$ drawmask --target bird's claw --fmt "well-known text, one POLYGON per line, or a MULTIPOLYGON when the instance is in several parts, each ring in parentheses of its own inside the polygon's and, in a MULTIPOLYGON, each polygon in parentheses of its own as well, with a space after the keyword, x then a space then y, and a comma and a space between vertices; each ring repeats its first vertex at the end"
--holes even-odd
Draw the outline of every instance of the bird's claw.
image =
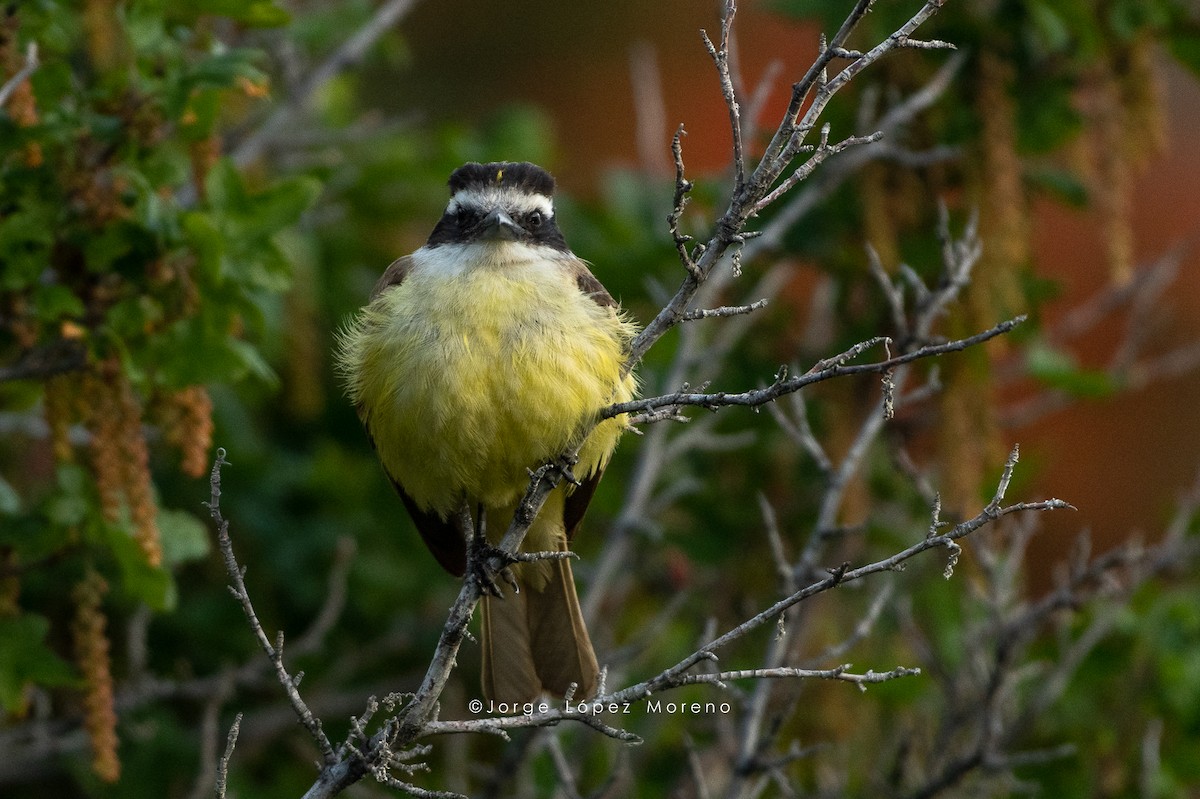
POLYGON ((502 599, 504 595, 499 581, 502 580, 511 588, 513 593, 519 593, 519 585, 510 566, 520 561, 509 552, 484 542, 473 541, 471 556, 469 559, 471 575, 482 593, 502 599))

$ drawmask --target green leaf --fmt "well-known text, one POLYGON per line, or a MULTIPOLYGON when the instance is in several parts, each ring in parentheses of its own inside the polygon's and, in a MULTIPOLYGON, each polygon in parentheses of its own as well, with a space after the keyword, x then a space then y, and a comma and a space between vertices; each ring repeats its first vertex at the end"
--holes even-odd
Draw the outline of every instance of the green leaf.
POLYGON ((103 522, 97 526, 102 540, 114 555, 121 574, 120 587, 130 598, 143 602, 152 609, 158 611, 172 611, 177 603, 177 592, 172 575, 166 568, 151 566, 126 525, 103 522))
POLYGON ((181 94, 169 105, 173 109, 179 108, 179 112, 190 118, 186 123, 181 120, 178 130, 184 141, 198 141, 213 133, 222 108, 224 88, 203 87, 195 88, 189 80, 181 83, 181 94))
POLYGON ((1029 374, 1047 386, 1063 391, 1073 396, 1093 398, 1108 396, 1115 392, 1117 388, 1114 380, 1107 374, 1101 371, 1084 369, 1079 366, 1072 355, 1042 343, 1032 346, 1027 354, 1027 367, 1029 374))
MULTIPOLYGON (((215 320, 192 319, 181 320, 171 325, 150 341, 145 356, 148 363, 153 363, 160 379, 167 385, 178 387, 213 382, 232 383, 251 375, 272 386, 277 385, 278 377, 253 344, 224 332, 228 328, 215 320), (188 357, 179 357, 179 353, 187 353, 188 357)), ((226 319, 227 307, 213 307, 210 312, 226 319)))
POLYGON ((37 280, 45 266, 48 249, 53 240, 51 219, 40 206, 17 211, 0 220, 0 260, 5 266, 0 272, 0 288, 20 290, 37 280))
POLYGON ((1061 51, 1056 55, 1068 55, 1072 62, 1079 64, 1089 63, 1100 56, 1107 46, 1109 36, 1100 18, 1090 2, 1080 2, 1076 0, 1071 2, 1052 2, 1053 12, 1060 20, 1070 37, 1070 42, 1066 51, 1061 51))
POLYGON ((47 518, 56 525, 63 527, 69 527, 81 524, 87 517, 90 509, 89 494, 90 478, 84 468, 75 464, 65 464, 58 467, 57 472, 58 491, 49 501, 46 506, 47 518))
POLYGON ((0 514, 11 516, 20 512, 21 508, 21 500, 19 495, 10 483, 0 475, 0 514))
POLYGON ((1082 181, 1076 174, 1060 169, 1035 167, 1027 171, 1026 178, 1031 186, 1053 194, 1059 200, 1073 207, 1082 208, 1086 206, 1088 201, 1088 190, 1082 181))
POLYGON ((321 183, 313 178, 304 176, 278 181, 266 189, 252 193, 248 190, 243 179, 230 159, 224 157, 213 167, 206 178, 206 190, 209 203, 223 217, 232 217, 245 227, 247 233, 265 236, 293 223, 317 200, 322 188, 321 183))
POLYGON ((39 285, 34 294, 34 301, 38 316, 42 321, 51 322, 66 316, 76 317, 84 315, 85 309, 84 304, 70 288, 57 284, 39 285))
POLYGON ((96 273, 102 273, 108 271, 118 259, 128 254, 132 249, 132 243, 127 235, 127 229, 121 225, 110 225, 94 235, 88 236, 84 243, 84 255, 89 271, 96 273))
POLYGON ((1077 364, 1073 356, 1063 351, 1054 349, 1043 343, 1030 348, 1027 357, 1027 367, 1032 375, 1041 378, 1055 375, 1062 372, 1071 371, 1077 369, 1077 364))
POLYGON ((125 8, 122 20, 130 49, 139 54, 159 51, 165 46, 169 46, 171 41, 166 32, 161 9, 152 7, 145 3, 133 3, 130 8, 125 8))
MULTIPOLYGON (((77 97, 78 85, 70 65, 63 60, 50 60, 43 57, 38 68, 31 77, 31 82, 34 87, 34 93, 40 104, 56 103, 63 97, 77 97)), ((48 46, 48 42, 42 38, 39 45, 48 46)))
POLYGON ((195 87, 226 88, 232 85, 238 77, 244 77, 257 82, 268 79, 266 75, 252 63, 261 56, 261 51, 244 48, 236 48, 212 54, 196 63, 188 76, 188 81, 195 87))
POLYGON ((239 21, 248 26, 257 27, 281 27, 291 22, 291 15, 285 10, 276 6, 270 2, 255 2, 248 5, 243 5, 244 11, 239 21))
POLYGON ((1076 88, 1073 81, 1060 76, 1041 79, 1033 86, 1022 86, 1016 97, 1018 105, 1018 147, 1024 153, 1048 153, 1062 146, 1082 130, 1083 122, 1075 107, 1075 96, 1076 88))
POLYGON ((248 204, 247 193, 241 176, 230 159, 222 158, 211 168, 205 178, 205 186, 207 201, 211 207, 223 213, 236 212, 246 212, 248 204))
POLYGON ((248 26, 261 27, 277 27, 287 24, 291 19, 290 14, 270 0, 255 0, 251 3, 244 0, 172 0, 167 4, 171 14, 183 16, 188 19, 194 19, 202 15, 210 15, 227 17, 248 26))
POLYGON ((178 154, 169 148, 163 148, 152 153, 139 165, 139 169, 122 169, 118 173, 129 182, 135 197, 133 208, 136 221, 144 230, 144 235, 173 239, 178 236, 180 211, 173 200, 165 199, 160 192, 164 185, 177 185, 187 181, 190 174, 178 154))
POLYGON ((1168 39, 1168 47, 1173 57, 1177 60, 1195 75, 1200 77, 1200 33, 1192 31, 1177 32, 1168 39))
POLYGON ((162 541, 164 563, 169 567, 207 557, 211 549, 208 531, 204 523, 192 514, 177 510, 159 509, 158 523, 162 541))
POLYGON ((321 182, 309 177, 298 177, 278 182, 266 190, 253 196, 253 218, 256 227, 265 233, 270 234, 295 223, 305 211, 309 209, 320 195, 322 188, 321 182))
POLYGON ((1067 50, 1070 46, 1072 37, 1067 23, 1051 4, 1039 2, 1029 2, 1027 8, 1032 28, 1043 48, 1048 52, 1057 53, 1067 50))
POLYGON ((1157 30, 1169 24, 1169 13, 1158 3, 1148 0, 1116 0, 1109 8, 1108 18, 1109 26, 1122 40, 1131 41, 1146 31, 1157 30))
POLYGON ((273 386, 278 384, 278 376, 262 356, 258 349, 248 342, 238 339, 230 338, 227 343, 229 352, 234 355, 241 367, 241 371, 235 375, 239 378, 248 374, 252 375, 266 383, 273 386))
POLYGON ((200 275, 208 285, 216 285, 223 279, 222 267, 225 242, 211 215, 205 212, 194 211, 184 214, 182 221, 183 230, 194 252, 198 257, 200 275))
POLYGON ((163 319, 164 311, 158 300, 150 296, 142 295, 128 297, 118 302, 107 312, 106 320, 111 329, 126 339, 133 339, 139 337, 148 329, 163 319))
POLYGON ((242 273, 246 278, 246 283, 263 289, 274 294, 280 294, 284 292, 292 285, 292 265, 283 255, 276 243, 272 242, 265 245, 256 262, 251 264, 242 273))
POLYGON ((62 659, 46 646, 45 639, 51 626, 46 618, 33 614, 26 614, 17 618, 0 619, 0 705, 6 712, 15 712, 21 708, 25 686, 32 683, 43 686, 62 686, 77 683, 77 677, 67 662, 62 659))
POLYGON ((50 220, 45 208, 40 205, 35 205, 8 215, 0 222, 0 250, 7 250, 17 245, 28 244, 47 245, 53 242, 53 234, 48 224, 50 220))

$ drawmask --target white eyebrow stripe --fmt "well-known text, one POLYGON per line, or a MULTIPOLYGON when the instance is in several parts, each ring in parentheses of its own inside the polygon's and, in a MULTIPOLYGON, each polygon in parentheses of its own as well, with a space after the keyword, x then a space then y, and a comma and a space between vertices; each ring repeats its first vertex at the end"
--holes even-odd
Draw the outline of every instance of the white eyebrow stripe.
POLYGON ((479 210, 489 210, 496 207, 502 207, 507 211, 522 215, 537 211, 548 219, 554 215, 552 198, 538 193, 529 193, 511 189, 465 189, 456 193, 446 207, 446 214, 455 214, 460 208, 467 207, 479 210))

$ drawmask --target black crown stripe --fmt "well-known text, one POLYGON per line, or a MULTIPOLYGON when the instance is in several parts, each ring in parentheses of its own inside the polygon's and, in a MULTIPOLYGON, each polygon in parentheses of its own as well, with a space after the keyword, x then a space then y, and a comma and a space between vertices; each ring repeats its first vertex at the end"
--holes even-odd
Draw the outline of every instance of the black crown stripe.
POLYGON ((541 167, 528 162, 492 162, 486 163, 470 162, 456 169, 449 178, 449 187, 452 196, 463 190, 487 188, 517 188, 528 192, 552 197, 555 189, 555 181, 552 175, 541 167))

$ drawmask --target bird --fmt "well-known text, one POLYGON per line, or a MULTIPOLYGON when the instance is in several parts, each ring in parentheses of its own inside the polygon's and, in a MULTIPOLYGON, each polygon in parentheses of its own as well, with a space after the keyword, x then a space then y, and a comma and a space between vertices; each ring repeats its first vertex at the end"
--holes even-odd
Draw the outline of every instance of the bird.
MULTIPOLYGON (((473 532, 463 529, 461 510, 468 509, 492 541, 507 529, 536 469, 568 453, 578 453, 569 475, 551 492, 523 540, 521 552, 566 552, 628 421, 624 414, 602 419, 602 409, 635 397, 637 381, 627 362, 638 327, 565 241, 554 211, 555 178, 543 168, 528 162, 469 162, 449 176, 450 200, 423 247, 393 262, 379 278, 365 306, 350 319, 337 338, 337 367, 378 457, 426 546, 446 572, 462 577, 473 532)), ((511 591, 502 595, 496 580, 481 594, 482 692, 492 702, 525 703, 545 694, 589 699, 597 689, 601 671, 580 608, 569 558, 514 563, 506 571, 511 591)))

